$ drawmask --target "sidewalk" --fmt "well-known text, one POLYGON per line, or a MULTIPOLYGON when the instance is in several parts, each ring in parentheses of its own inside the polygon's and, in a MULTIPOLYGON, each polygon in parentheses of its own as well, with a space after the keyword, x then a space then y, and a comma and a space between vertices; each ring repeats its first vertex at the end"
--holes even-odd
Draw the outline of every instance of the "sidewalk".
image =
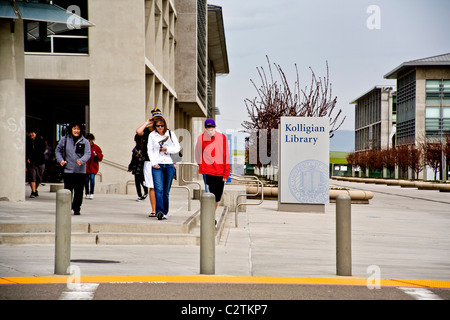
MULTIPOLYGON (((352 278, 369 278, 374 270, 378 270, 382 279, 401 279, 450 280, 450 194, 389 186, 361 184, 331 180, 329 184, 373 191, 374 197, 369 204, 352 204, 352 278)), ((234 212, 228 213, 221 239, 216 246, 215 259, 215 275, 230 276, 277 277, 313 277, 336 278, 335 217, 335 203, 326 204, 326 214, 277 212, 277 201, 266 200, 259 206, 247 206, 246 212, 239 212, 239 228, 234 227, 234 212)), ((164 242, 150 245, 132 245, 72 244, 71 259, 73 264, 80 268, 81 276, 196 276, 200 274, 200 247, 196 245, 169 245, 164 242)), ((186 189, 171 189, 171 209, 169 219, 161 221, 148 217, 150 210, 149 201, 135 202, 136 195, 96 194, 94 200, 84 199, 80 216, 72 216, 72 223, 106 223, 150 225, 181 225, 199 209, 199 200, 192 200, 192 211, 187 211, 186 189)), ((0 277, 54 276, 54 244, 2 245, 0 247, 0 277)), ((55 224, 55 194, 40 187, 40 197, 19 203, 0 202, 0 224, 37 222, 55 224)), ((223 212, 220 206, 217 211, 223 212)))

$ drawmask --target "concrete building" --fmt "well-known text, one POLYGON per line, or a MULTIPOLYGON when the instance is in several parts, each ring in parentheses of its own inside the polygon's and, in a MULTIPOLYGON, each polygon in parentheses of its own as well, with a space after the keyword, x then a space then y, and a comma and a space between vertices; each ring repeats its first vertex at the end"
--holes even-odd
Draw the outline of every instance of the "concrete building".
POLYGON ((424 137, 439 137, 442 132, 450 131, 450 53, 441 55, 405 62, 385 75, 386 79, 397 79, 397 144, 402 144, 415 143, 417 139, 424 137))
POLYGON ((376 86, 350 103, 355 105, 355 152, 360 151, 374 149, 384 149, 390 147, 395 144, 396 108, 396 97, 393 88, 388 86, 376 86))
POLYGON ((19 1, 11 2, 19 12, 16 17, 6 16, 9 1, 0 1, 0 138, 0 151, 2 155, 1 169, 0 198, 16 201, 24 200, 25 164, 25 132, 27 127, 33 126, 40 129, 40 133, 53 147, 65 132, 68 123, 76 120, 85 123, 85 131, 93 133, 104 154, 104 159, 100 166, 102 181, 118 183, 120 192, 126 192, 126 182, 132 178, 126 170, 134 143, 133 138, 137 127, 144 122, 154 107, 159 107, 166 117, 170 130, 185 129, 183 142, 183 161, 192 161, 192 139, 187 136, 196 134, 193 128, 207 116, 214 117, 218 109, 215 105, 215 74, 229 72, 224 29, 221 7, 207 5, 207 0, 123 0, 119 1, 97 0, 56 0, 52 1, 36 0, 26 4, 19 1), (26 18, 21 6, 33 7, 46 11, 53 10, 55 5, 77 14, 68 16, 66 20, 83 22, 68 30, 66 23, 35 17, 26 18))

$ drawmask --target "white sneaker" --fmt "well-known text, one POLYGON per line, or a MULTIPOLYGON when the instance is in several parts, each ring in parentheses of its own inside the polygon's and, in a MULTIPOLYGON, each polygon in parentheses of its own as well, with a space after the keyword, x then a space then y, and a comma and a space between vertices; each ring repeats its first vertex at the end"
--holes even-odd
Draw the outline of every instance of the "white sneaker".
POLYGON ((94 199, 94 195, 92 194, 90 194, 89 197, 89 199, 92 199, 90 200, 94 199))

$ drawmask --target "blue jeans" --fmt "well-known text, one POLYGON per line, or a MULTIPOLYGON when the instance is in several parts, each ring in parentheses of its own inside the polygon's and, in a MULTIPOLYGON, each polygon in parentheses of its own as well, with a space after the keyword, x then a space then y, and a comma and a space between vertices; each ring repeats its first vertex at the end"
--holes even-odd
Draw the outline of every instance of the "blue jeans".
POLYGON ((95 180, 95 174, 89 173, 87 175, 86 173, 85 188, 85 194, 94 194, 95 180))
POLYGON ((154 187, 155 196, 156 204, 156 213, 162 212, 165 215, 167 215, 169 208, 169 194, 173 178, 175 173, 175 169, 173 164, 159 164, 160 168, 156 169, 152 166, 152 171, 154 187))

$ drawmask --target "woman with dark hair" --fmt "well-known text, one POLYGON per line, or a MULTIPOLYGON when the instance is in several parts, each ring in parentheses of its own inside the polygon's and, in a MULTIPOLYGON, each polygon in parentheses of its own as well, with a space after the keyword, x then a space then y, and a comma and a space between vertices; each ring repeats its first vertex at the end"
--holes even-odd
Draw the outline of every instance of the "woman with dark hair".
POLYGON ((180 145, 174 132, 171 132, 167 127, 165 119, 160 116, 154 117, 154 124, 155 130, 150 134, 148 144, 148 153, 152 167, 152 172, 156 202, 156 211, 158 220, 167 219, 167 215, 169 210, 169 194, 172 182, 175 172, 173 161, 170 154, 179 153, 180 149, 180 145))
POLYGON ((63 180, 64 178, 64 188, 70 190, 72 193, 72 209, 75 215, 80 215, 80 213, 83 197, 83 191, 86 178, 86 161, 91 157, 90 145, 89 141, 83 137, 81 129, 83 127, 78 123, 70 125, 67 135, 61 139, 55 151, 57 161, 64 169, 63 180))
POLYGON ((146 161, 145 157, 143 153, 144 147, 144 138, 137 134, 134 136, 135 146, 132 151, 132 157, 130 162, 128 166, 128 171, 132 173, 135 177, 135 185, 138 197, 137 200, 138 201, 144 200, 148 195, 148 188, 145 184, 144 169, 144 162, 146 161), (143 190, 142 194, 141 186, 143 190))

